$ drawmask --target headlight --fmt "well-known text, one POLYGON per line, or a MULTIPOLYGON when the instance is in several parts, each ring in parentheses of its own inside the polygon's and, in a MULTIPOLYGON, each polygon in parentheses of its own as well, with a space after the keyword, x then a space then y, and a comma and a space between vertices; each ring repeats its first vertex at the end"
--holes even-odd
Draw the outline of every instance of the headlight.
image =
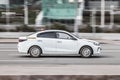
POLYGON ((97 46, 100 46, 100 43, 99 42, 89 41, 90 42, 97 46))

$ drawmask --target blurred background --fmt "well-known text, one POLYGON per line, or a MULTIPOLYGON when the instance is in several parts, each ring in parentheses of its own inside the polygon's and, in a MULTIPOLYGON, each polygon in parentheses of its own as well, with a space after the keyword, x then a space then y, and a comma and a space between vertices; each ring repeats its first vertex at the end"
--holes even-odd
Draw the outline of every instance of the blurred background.
POLYGON ((69 31, 74 32, 97 33, 120 33, 120 1, 118 0, 1 0, 0 3, 0 32, 33 32, 37 30, 44 29, 60 29, 69 31))

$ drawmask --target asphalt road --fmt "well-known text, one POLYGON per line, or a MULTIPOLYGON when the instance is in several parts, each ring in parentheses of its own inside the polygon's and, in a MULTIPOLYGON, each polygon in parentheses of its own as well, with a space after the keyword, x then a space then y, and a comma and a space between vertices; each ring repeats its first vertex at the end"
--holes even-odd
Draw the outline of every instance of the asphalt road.
POLYGON ((17 44, 13 43, 0 43, 0 65, 44 65, 42 64, 47 65, 120 65, 120 45, 110 44, 104 44, 100 45, 102 46, 102 53, 94 56, 91 58, 82 58, 78 55, 63 55, 65 54, 57 55, 43 55, 42 57, 38 58, 33 58, 28 55, 24 54, 18 53, 17 48, 17 44))

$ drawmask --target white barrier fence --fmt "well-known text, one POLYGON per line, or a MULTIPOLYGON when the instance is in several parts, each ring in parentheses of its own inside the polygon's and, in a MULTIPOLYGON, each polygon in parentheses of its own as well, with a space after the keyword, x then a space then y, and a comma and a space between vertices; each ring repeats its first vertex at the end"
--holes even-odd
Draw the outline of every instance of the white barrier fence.
MULTIPOLYGON (((120 33, 79 33, 79 37, 83 38, 92 39, 100 39, 113 40, 120 40, 120 33)), ((17 38, 21 36, 26 36, 35 32, 0 32, 0 38, 17 38)))

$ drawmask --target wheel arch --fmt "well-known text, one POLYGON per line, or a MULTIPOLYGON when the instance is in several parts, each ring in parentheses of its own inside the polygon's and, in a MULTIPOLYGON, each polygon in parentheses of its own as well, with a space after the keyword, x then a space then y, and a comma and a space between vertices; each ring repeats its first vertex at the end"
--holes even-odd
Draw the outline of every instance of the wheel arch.
POLYGON ((37 45, 34 45, 30 46, 27 52, 28 55, 30 50, 30 49, 35 46, 36 47, 38 47, 42 52, 43 54, 43 51, 41 47, 37 45))
POLYGON ((92 47, 88 45, 83 45, 79 50, 78 54, 80 54, 80 50, 81 52, 82 48, 87 47, 91 48, 92 52, 93 55, 94 51, 92 47))

